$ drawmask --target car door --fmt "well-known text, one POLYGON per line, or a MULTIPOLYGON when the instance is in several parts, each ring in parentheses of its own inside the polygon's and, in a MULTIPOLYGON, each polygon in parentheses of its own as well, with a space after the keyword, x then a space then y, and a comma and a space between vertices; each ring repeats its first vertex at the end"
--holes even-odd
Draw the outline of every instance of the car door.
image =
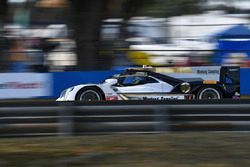
POLYGON ((151 77, 147 76, 126 76, 124 77, 120 77, 118 81, 118 86, 116 87, 118 91, 118 93, 123 99, 128 100, 135 100, 151 98, 160 98, 161 95, 163 91, 163 83, 162 83, 155 79, 151 77))

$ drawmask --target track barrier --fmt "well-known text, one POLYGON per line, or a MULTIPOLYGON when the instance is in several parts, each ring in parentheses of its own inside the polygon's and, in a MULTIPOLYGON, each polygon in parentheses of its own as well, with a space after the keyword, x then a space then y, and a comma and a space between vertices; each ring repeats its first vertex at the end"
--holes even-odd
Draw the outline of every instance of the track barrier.
POLYGON ((182 131, 211 131, 215 132, 224 131, 243 131, 245 132, 250 131, 250 100, 211 100, 173 101, 119 101, 109 102, 87 103, 65 102, 16 102, 0 103, 0 137, 35 136, 69 136, 78 135, 101 134, 132 133, 162 133, 182 131))

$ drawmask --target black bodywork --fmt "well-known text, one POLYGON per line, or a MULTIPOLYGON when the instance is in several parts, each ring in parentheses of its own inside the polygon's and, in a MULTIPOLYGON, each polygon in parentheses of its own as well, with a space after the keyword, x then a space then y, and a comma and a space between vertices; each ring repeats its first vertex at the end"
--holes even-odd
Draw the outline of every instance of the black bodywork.
POLYGON ((205 80, 199 79, 192 81, 186 81, 182 79, 179 79, 159 73, 157 73, 149 69, 128 69, 123 73, 120 75, 131 75, 135 74, 139 72, 149 76, 152 76, 173 86, 175 88, 169 93, 174 94, 183 94, 183 93, 180 88, 181 84, 186 82, 190 84, 191 88, 190 92, 187 93, 190 94, 197 95, 198 91, 205 87, 211 87, 216 89, 219 90, 222 95, 223 98, 232 98, 236 95, 239 96, 240 92, 240 68, 238 67, 221 67, 220 72, 220 81, 216 81, 212 83, 206 82, 203 81, 205 80))

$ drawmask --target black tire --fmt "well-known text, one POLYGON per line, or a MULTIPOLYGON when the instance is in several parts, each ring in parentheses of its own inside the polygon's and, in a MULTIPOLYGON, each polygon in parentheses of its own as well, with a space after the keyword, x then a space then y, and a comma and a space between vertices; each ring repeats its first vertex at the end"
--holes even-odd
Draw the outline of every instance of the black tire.
POLYGON ((196 99, 222 99, 223 97, 223 96, 220 90, 214 87, 205 87, 201 88, 198 92, 196 96, 196 99))
POLYGON ((96 89, 94 88, 86 88, 81 90, 77 93, 76 100, 79 101, 88 102, 95 101, 99 101, 103 100, 102 97, 101 93, 96 89))

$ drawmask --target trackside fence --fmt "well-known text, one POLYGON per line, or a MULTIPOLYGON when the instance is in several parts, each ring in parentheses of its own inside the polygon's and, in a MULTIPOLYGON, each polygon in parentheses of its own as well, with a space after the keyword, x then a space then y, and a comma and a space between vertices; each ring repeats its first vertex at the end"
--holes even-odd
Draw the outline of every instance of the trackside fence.
POLYGON ((18 102, 0 103, 0 137, 19 136, 66 136, 77 135, 100 134, 131 133, 161 133, 179 131, 250 131, 250 100, 223 100, 215 101, 211 100, 209 101, 138 101, 116 102, 83 103, 63 102, 65 103, 49 102, 18 102))

